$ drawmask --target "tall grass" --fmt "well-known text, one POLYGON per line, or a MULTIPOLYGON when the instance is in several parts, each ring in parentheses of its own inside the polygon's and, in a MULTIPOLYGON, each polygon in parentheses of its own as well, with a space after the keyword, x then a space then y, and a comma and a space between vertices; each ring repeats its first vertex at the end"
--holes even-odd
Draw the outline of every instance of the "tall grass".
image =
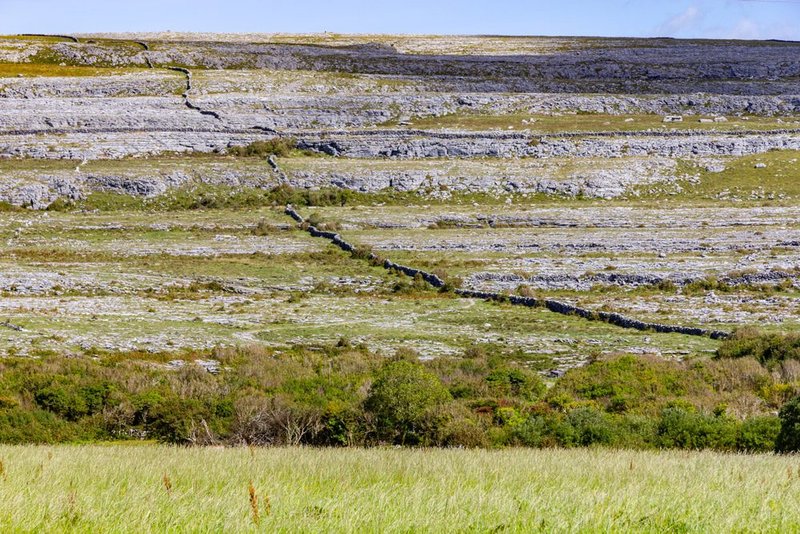
POLYGON ((630 532, 790 532, 800 530, 800 457, 751 456, 685 452, 631 452, 596 449, 471 451, 462 450, 308 449, 292 448, 248 449, 94 446, 29 447, 0 447, 8 479, 0 481, 0 532, 185 532, 529 532, 533 531, 630 532), (165 473, 169 473, 171 490, 165 491, 165 473))

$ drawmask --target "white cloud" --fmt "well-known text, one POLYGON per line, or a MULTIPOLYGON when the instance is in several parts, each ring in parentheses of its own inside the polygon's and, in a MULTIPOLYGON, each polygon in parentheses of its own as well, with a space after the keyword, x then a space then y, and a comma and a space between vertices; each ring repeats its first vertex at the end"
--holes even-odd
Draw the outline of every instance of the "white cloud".
POLYGON ((788 21, 783 23, 766 23, 758 21, 750 17, 741 17, 730 25, 725 26, 719 25, 707 28, 704 31, 705 36, 712 38, 754 40, 769 39, 800 40, 800 26, 793 22, 788 21))
POLYGON ((703 17, 702 11, 697 7, 693 5, 687 8, 684 12, 674 16, 660 25, 657 30, 660 35, 671 36, 678 34, 696 25, 703 17))
POLYGON ((728 33, 727 37, 735 39, 761 39, 763 35, 761 27, 757 22, 749 18, 743 18, 738 21, 728 33))

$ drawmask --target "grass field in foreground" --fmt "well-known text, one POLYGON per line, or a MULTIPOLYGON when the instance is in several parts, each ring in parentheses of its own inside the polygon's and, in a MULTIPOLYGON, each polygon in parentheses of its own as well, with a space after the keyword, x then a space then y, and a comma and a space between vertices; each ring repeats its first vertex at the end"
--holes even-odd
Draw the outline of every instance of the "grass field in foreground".
POLYGON ((0 529, 4 532, 537 532, 796 532, 800 527, 800 457, 742 456, 687 452, 632 452, 595 449, 474 451, 462 450, 176 448, 149 446, 0 447, 3 470, 0 480, 0 529))

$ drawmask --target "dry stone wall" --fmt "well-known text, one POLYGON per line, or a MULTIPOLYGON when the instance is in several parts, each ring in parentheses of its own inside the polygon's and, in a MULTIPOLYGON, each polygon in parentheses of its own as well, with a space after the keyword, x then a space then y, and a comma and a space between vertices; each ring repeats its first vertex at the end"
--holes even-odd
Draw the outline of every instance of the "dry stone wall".
MULTIPOLYGON (((542 299, 497 293, 464 289, 455 289, 456 294, 463 297, 497 301, 505 301, 515 305, 530 307, 543 307, 553 312, 565 315, 573 315, 589 320, 598 320, 623 328, 662 333, 675 333, 692 336, 709 337, 713 339, 724 339, 730 337, 730 333, 721 331, 692 327, 646 322, 624 316, 618 313, 590 310, 566 303, 550 299, 542 299)), ((445 287, 445 282, 435 274, 392 262, 387 259, 383 265, 385 269, 399 272, 413 278, 420 277, 433 287, 440 289, 445 287)), ((321 231, 310 225, 306 228, 311 236, 327 239, 346 252, 356 252, 356 247, 343 239, 336 232, 321 231)), ((305 224, 305 219, 291 206, 287 206, 285 213, 300 224, 305 224)), ((377 259, 376 255, 370 253, 370 259, 377 259)))

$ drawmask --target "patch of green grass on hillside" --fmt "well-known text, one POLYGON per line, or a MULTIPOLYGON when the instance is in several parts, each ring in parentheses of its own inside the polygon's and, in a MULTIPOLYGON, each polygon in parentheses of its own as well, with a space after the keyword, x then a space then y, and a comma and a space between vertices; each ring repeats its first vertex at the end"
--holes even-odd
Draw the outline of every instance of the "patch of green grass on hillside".
MULTIPOLYGON (((558 115, 529 114, 525 113, 497 114, 466 112, 460 112, 447 115, 412 119, 410 127, 424 129, 448 128, 453 129, 480 130, 496 129, 507 130, 529 130, 536 133, 549 134, 556 134, 564 132, 577 132, 608 131, 631 132, 653 129, 661 131, 678 130, 719 130, 724 131, 796 128, 800 127, 800 117, 752 117, 747 120, 736 117, 729 118, 728 122, 712 123, 699 123, 700 118, 713 118, 709 116, 684 116, 684 122, 664 123, 662 115, 633 114, 615 115, 596 113, 566 113, 558 115)), ((384 126, 395 126, 397 122, 390 122, 384 126)))
POLYGON ((665 201, 671 203, 688 203, 713 201, 719 203, 731 202, 736 206, 753 205, 793 205, 800 196, 800 150, 772 150, 764 153, 735 157, 717 157, 712 159, 725 168, 720 172, 712 172, 705 167, 703 163, 686 160, 679 161, 676 176, 690 176, 695 177, 694 181, 678 180, 680 191, 676 191, 674 184, 663 184, 644 185, 636 187, 631 197, 641 202, 665 201))
POLYGON ((49 63, 0 63, 0 78, 5 77, 84 77, 115 76, 145 71, 147 69, 123 68, 116 67, 112 68, 100 68, 91 66, 61 65, 49 63))
POLYGON ((4 35, 0 37, 0 41, 22 41, 26 42, 33 41, 45 43, 52 43, 73 42, 72 40, 65 37, 42 35, 4 35))
POLYGON ((696 190, 698 194, 713 195, 718 195, 726 190, 741 198, 748 198, 754 192, 760 192, 777 195, 782 194, 795 198, 800 197, 800 151, 772 151, 762 154, 750 155, 730 160, 725 162, 725 170, 719 173, 702 172, 701 181, 696 190), (766 168, 757 168, 756 165, 766 165, 766 168))

